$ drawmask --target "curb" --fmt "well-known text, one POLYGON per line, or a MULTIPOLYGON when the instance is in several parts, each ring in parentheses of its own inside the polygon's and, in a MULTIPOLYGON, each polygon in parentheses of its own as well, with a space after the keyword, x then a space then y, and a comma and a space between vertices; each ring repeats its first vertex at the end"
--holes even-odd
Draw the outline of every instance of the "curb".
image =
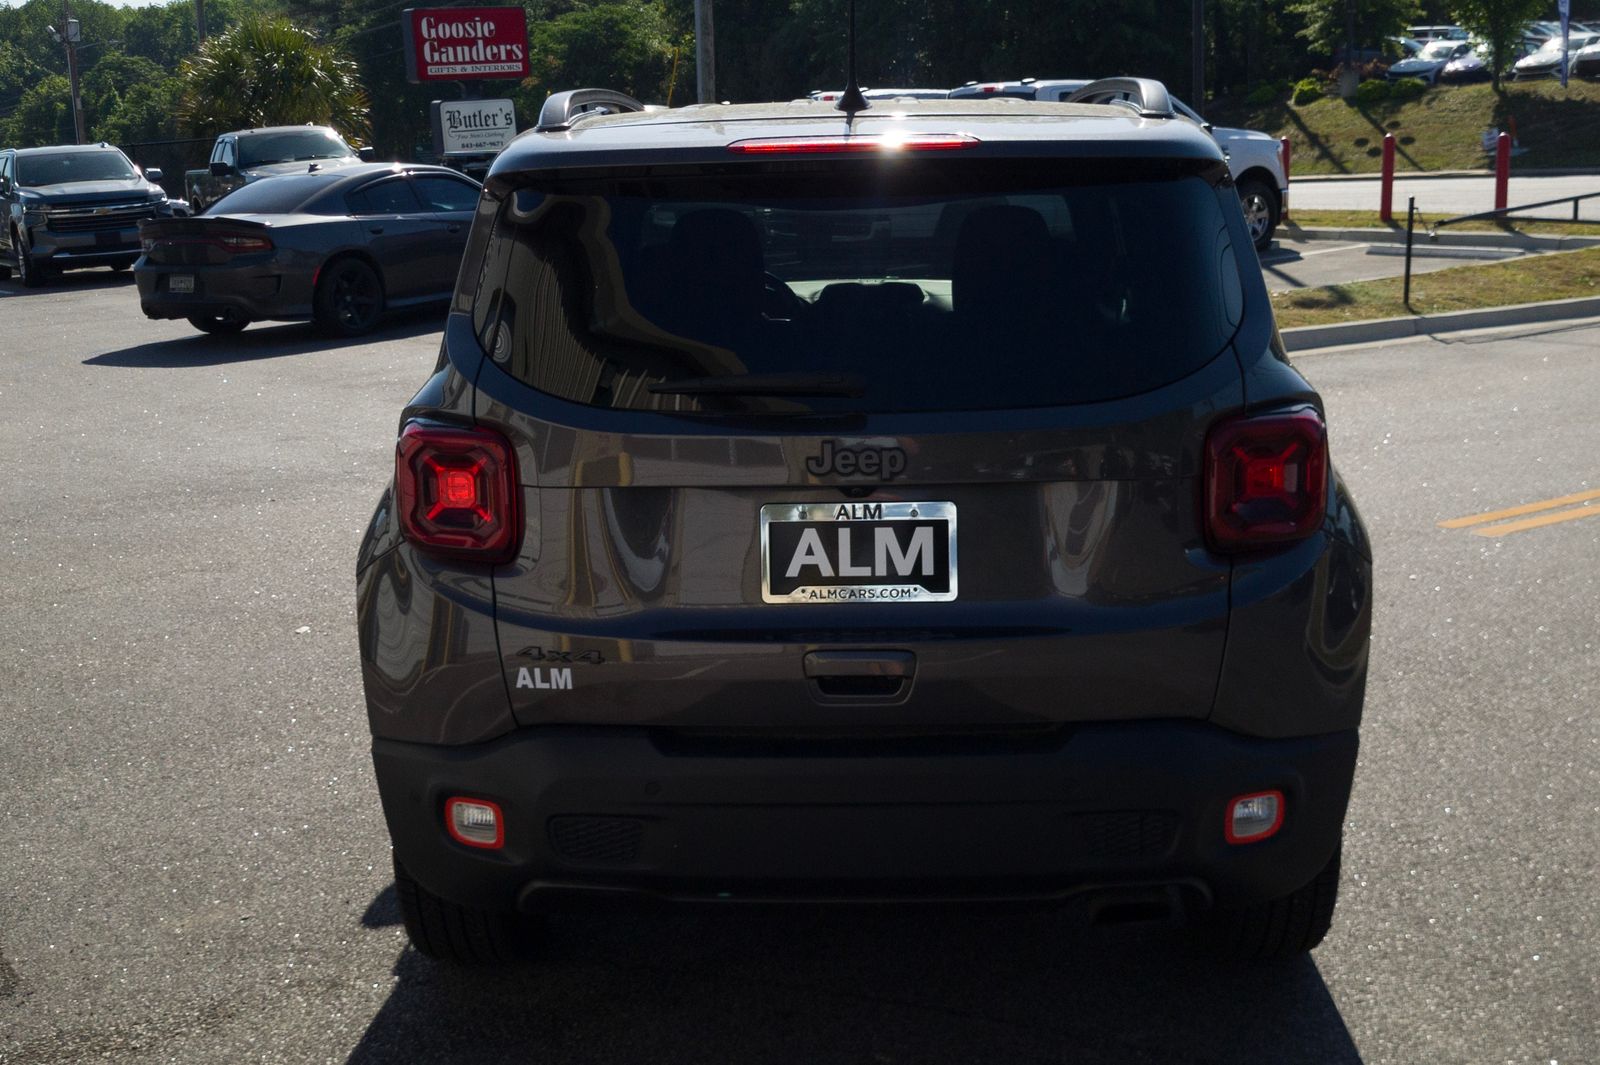
POLYGON ((1316 349, 1484 328, 1587 318, 1600 316, 1600 296, 1596 296, 1436 314, 1301 327, 1282 330, 1281 335, 1288 352, 1302 352, 1316 349))
MULTIPOLYGON (((1574 235, 1535 235, 1514 233, 1461 231, 1430 234, 1420 229, 1414 233, 1414 243, 1418 246, 1434 245, 1440 246, 1508 248, 1551 251, 1573 250, 1600 245, 1600 236, 1591 237, 1574 235)), ((1315 241, 1323 240, 1368 243, 1405 244, 1405 232, 1382 228, 1333 228, 1323 227, 1291 228, 1286 226, 1278 231, 1280 239, 1315 241)))
MULTIPOLYGON (((1456 179, 1463 178, 1491 178, 1495 175, 1492 169, 1477 170, 1417 171, 1397 171, 1395 177, 1397 183, 1407 180, 1456 179)), ((1600 176, 1600 168, 1570 167, 1566 168, 1532 169, 1513 169, 1511 178, 1530 177, 1600 176)), ((1364 181, 1379 182, 1382 174, 1376 172, 1370 173, 1346 174, 1291 175, 1291 188, 1297 183, 1364 181)))

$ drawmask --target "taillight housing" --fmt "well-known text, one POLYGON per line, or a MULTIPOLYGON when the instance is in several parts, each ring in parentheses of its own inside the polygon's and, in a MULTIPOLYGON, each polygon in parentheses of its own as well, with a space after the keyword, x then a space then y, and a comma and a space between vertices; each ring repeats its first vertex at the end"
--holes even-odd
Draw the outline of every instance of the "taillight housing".
POLYGON ((517 470, 513 448, 507 439, 491 429, 435 426, 412 423, 403 430, 396 449, 396 505, 404 537, 429 554, 488 563, 506 562, 517 552, 522 532, 517 470))
POLYGON ((1238 418, 1215 425, 1207 436, 1204 487, 1204 512, 1206 535, 1213 549, 1224 552, 1243 552, 1307 538, 1322 524, 1326 512, 1327 462, 1326 426, 1318 412, 1308 409, 1238 418))

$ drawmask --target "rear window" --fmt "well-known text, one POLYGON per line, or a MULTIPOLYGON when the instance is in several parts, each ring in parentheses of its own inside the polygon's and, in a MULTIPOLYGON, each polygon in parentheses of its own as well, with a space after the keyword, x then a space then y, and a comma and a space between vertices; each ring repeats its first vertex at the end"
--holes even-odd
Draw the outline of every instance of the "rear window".
POLYGON ((604 407, 696 411, 892 412, 1035 407, 1100 401, 1147 391, 1188 375, 1221 352, 1237 325, 1239 282, 1221 199, 1209 179, 1185 169, 1150 180, 1107 182, 1105 162, 1076 176, 1060 161, 1036 168, 1013 161, 1005 165, 786 166, 694 175, 526 186, 504 195, 486 245, 471 311, 480 342, 494 361, 523 382, 566 400, 604 407))
POLYGON ((212 215, 226 214, 280 214, 297 212, 311 200, 329 188, 336 177, 327 175, 300 174, 265 178, 245 185, 223 197, 207 212, 212 215))

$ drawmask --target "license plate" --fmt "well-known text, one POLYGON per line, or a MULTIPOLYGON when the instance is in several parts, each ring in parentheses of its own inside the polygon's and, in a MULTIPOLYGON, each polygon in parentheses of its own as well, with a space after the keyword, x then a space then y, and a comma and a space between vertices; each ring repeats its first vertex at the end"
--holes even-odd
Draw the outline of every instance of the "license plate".
POLYGON ((195 288, 195 279, 194 275, 173 274, 168 276, 168 291, 172 293, 193 293, 195 288))
POLYGON ((956 507, 950 502, 892 503, 849 503, 771 504, 761 507, 762 597, 767 603, 930 602, 952 601, 957 598, 956 507))

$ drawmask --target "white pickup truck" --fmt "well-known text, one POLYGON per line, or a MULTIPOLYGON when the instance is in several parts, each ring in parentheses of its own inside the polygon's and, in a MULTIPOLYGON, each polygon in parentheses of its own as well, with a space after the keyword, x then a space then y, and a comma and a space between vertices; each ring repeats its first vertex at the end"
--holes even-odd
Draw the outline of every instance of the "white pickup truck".
MULTIPOLYGON (((1200 126, 1218 143, 1226 155, 1249 230, 1258 250, 1263 250, 1268 246, 1288 204, 1288 180, 1283 168, 1280 142, 1268 134, 1247 129, 1215 127, 1175 96, 1170 101, 1176 115, 1200 126)), ((1092 83, 1082 79, 1028 80, 1008 85, 1032 85, 1034 100, 1045 101, 1105 102, 1116 97, 1117 90, 1108 88, 1086 96, 1081 92, 1092 83)))

